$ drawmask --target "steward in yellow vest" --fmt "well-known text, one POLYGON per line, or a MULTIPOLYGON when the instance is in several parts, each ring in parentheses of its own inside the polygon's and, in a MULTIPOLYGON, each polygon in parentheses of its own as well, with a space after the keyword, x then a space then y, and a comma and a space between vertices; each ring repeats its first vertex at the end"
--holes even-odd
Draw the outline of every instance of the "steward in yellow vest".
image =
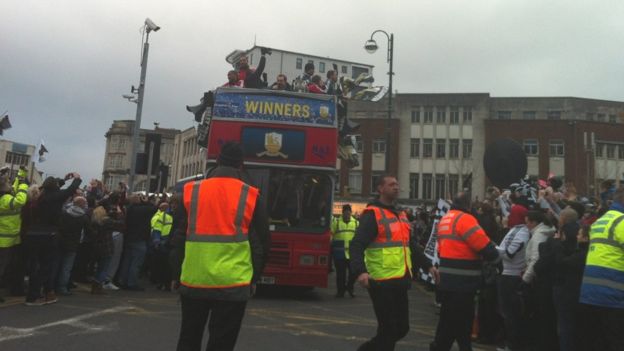
POLYGON ((159 205, 158 211, 154 215, 151 220, 151 228, 152 246, 157 247, 162 246, 167 243, 171 230, 173 222, 173 218, 167 211, 169 207, 168 203, 164 202, 159 205))
POLYGON ((356 276, 352 274, 349 265, 349 245, 354 236, 359 222, 353 217, 351 207, 348 203, 342 206, 342 215, 334 220, 331 226, 332 238, 332 250, 333 260, 336 272, 336 276, 337 292, 336 297, 340 298, 344 297, 345 291, 348 291, 351 297, 355 296, 353 290, 356 276), (347 281, 347 271, 349 272, 347 281))
POLYGON ((385 175, 378 178, 376 186, 380 198, 370 204, 362 214, 356 234, 350 245, 351 268, 359 283, 368 290, 378 322, 377 335, 359 347, 360 350, 393 350, 396 343, 406 335, 409 330, 409 307, 407 291, 411 284, 412 257, 416 264, 437 277, 437 272, 418 246, 410 242, 411 227, 404 212, 394 205, 399 196, 399 184, 395 176, 385 175))
POLYGON ((207 179, 186 183, 183 190, 183 204, 176 213, 176 224, 173 257, 184 258, 180 268, 174 266, 174 279, 179 281, 181 297, 182 319, 178 350, 194 350, 200 345, 207 321, 209 334, 208 349, 233 351, 243 318, 247 301, 252 294, 262 271, 268 254, 270 237, 265 204, 261 199, 259 189, 251 185, 243 170, 243 149, 238 143, 228 142, 223 145, 215 168, 208 174, 207 179), (180 235, 184 237, 185 244, 181 245, 180 235))

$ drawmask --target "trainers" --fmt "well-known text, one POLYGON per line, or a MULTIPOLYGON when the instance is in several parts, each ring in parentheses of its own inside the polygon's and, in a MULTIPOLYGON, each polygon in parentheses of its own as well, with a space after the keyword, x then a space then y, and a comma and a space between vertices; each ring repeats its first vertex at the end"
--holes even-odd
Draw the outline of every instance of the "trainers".
POLYGON ((58 302, 58 298, 56 296, 54 292, 47 292, 45 298, 44 297, 45 304, 52 304, 58 302))
POLYGON ((120 288, 116 286, 116 285, 109 281, 103 285, 103 288, 106 290, 111 290, 116 291, 120 289, 120 288))
POLYGON ((33 301, 30 301, 26 300, 24 304, 27 306, 42 306, 46 304, 46 302, 44 298, 39 298, 33 301))

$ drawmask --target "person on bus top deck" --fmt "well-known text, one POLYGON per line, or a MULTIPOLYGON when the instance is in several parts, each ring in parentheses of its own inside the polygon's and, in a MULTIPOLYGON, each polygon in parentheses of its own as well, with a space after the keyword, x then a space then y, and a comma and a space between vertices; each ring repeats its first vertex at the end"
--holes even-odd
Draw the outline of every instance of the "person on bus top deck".
POLYGON ((291 86, 288 82, 286 75, 282 74, 279 74, 276 79, 276 82, 271 85, 270 89, 275 90, 292 91, 292 87, 291 86))
POLYGON ((234 349, 248 300, 253 293, 267 258, 270 244, 270 234, 266 207, 257 188, 251 185, 243 171, 243 151, 240 143, 228 142, 222 146, 217 162, 217 167, 210 172, 206 179, 185 184, 183 194, 183 203, 175 217, 176 227, 173 259, 172 270, 175 282, 173 287, 180 287, 182 318, 177 351, 200 351, 204 332, 208 320, 209 339, 206 351, 226 351, 234 349))
POLYGON ((310 83, 315 72, 315 67, 313 63, 312 62, 308 62, 304 67, 304 73, 301 79, 304 83, 306 86, 310 83))
POLYGON ((238 71, 238 78, 244 82, 244 88, 250 88, 259 89, 264 86, 261 78, 266 64, 266 54, 271 55, 271 49, 262 47, 261 50, 261 56, 260 61, 257 68, 254 71, 249 65, 249 58, 245 55, 241 56, 237 65, 238 71))
POLYGON ((320 76, 319 75, 315 75, 311 78, 311 82, 307 85, 308 91, 308 92, 312 93, 321 94, 326 94, 325 88, 322 80, 320 76))
POLYGON ((407 291, 411 284, 412 261, 425 271, 429 271, 438 280, 438 273, 416 242, 410 239, 411 226, 404 211, 400 210, 395 203, 399 195, 399 184, 395 176, 385 175, 379 177, 376 186, 379 197, 369 204, 361 216, 358 228, 349 248, 351 268, 359 283, 368 290, 378 322, 377 332, 375 336, 360 346, 358 351, 394 350, 395 344, 409 332, 409 304, 407 291))
POLYGON ((227 75, 228 79, 228 83, 227 81, 222 87, 243 87, 244 83, 243 80, 239 80, 238 72, 234 70, 230 70, 227 75))

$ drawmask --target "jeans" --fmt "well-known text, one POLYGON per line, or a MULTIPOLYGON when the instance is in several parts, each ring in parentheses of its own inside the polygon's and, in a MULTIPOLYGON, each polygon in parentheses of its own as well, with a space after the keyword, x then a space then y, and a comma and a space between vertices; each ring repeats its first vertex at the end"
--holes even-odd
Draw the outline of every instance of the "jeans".
POLYGON ((112 256, 108 256, 106 257, 102 257, 97 260, 97 268, 96 273, 94 279, 97 283, 102 284, 106 281, 108 273, 109 266, 111 261, 112 256))
POLYGON ((441 303, 440 315, 436 331, 435 340, 430 346, 430 351, 449 351, 456 340, 460 351, 472 351, 471 340, 471 335, 474 312, 475 292, 461 292, 439 291, 441 303))
POLYGON ((116 236, 114 232, 113 239, 114 251, 109 267, 106 279, 106 281, 113 281, 119 267, 121 260, 123 248, 123 233, 116 234, 116 236))
POLYGON ((557 285, 553 287, 553 299, 557 316, 557 326, 559 338, 560 351, 576 351, 578 348, 576 342, 577 322, 577 318, 579 306, 579 294, 575 293, 575 291, 571 291, 564 286, 557 285))
POLYGON ((28 255, 29 277, 29 286, 26 300, 30 302, 37 300, 41 295, 41 290, 43 286, 43 293, 53 292, 55 280, 54 274, 58 256, 57 241, 55 235, 26 235, 25 244, 28 255))
POLYGON ((208 326, 209 338, 206 351, 230 351, 234 349, 243 319, 247 301, 222 301, 203 299, 191 298, 181 294, 182 323, 181 323, 179 339, 177 347, 177 351, 201 351, 202 340, 206 324, 209 318, 208 326))
POLYGON ((339 294, 344 294, 345 291, 353 291, 356 278, 351 272, 348 259, 338 259, 334 258, 334 263, 336 271, 336 276, 337 290, 339 294), (348 273, 348 279, 347 276, 347 271, 348 273))
POLYGON ((371 286, 368 290, 371 298, 378 325, 376 335, 370 340, 361 345, 357 350, 360 351, 393 351, 395 348, 395 344, 407 334, 409 330, 409 306, 407 292, 407 286, 381 286, 373 282, 371 286))
POLYGON ((56 283, 56 288, 57 292, 62 293, 68 292, 68 286, 72 270, 76 256, 76 252, 62 252, 60 260, 60 266, 56 283))
POLYGON ((135 242, 127 243, 124 248, 125 250, 120 273, 120 283, 125 286, 130 287, 138 286, 139 273, 144 261, 147 249, 147 245, 145 241, 141 241, 139 242, 135 242))
POLYGON ((513 350, 522 347, 523 340, 525 340, 524 329, 525 331, 525 323, 522 314, 522 299, 518 292, 522 280, 521 276, 501 275, 498 280, 498 290, 499 308, 504 321, 506 346, 513 350))

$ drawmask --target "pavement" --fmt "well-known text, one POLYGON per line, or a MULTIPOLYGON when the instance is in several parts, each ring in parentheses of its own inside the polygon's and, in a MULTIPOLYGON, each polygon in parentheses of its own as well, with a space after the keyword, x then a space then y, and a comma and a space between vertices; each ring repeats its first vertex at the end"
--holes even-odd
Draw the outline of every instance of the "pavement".
MULTIPOLYGON (((90 296, 86 285, 80 285, 72 296, 60 297, 58 303, 42 306, 23 306, 23 298, 9 297, 5 303, 0 305, 0 351, 40 350, 53 351, 147 350, 175 350, 179 330, 180 316, 179 300, 176 293, 158 291, 151 286, 144 292, 116 291, 104 296, 90 296)), ((334 298, 335 290, 331 287, 309 291, 271 287, 262 289, 248 304, 236 350, 241 351, 330 351, 353 350, 376 333, 376 322, 370 300, 364 289, 356 288, 356 297, 334 298)), ((410 333, 398 343, 396 351, 428 350, 428 346, 433 337, 437 320, 436 309, 433 303, 433 295, 420 284, 415 284, 410 291, 410 333)), ((493 350, 494 348, 473 344, 475 350, 493 350)))

